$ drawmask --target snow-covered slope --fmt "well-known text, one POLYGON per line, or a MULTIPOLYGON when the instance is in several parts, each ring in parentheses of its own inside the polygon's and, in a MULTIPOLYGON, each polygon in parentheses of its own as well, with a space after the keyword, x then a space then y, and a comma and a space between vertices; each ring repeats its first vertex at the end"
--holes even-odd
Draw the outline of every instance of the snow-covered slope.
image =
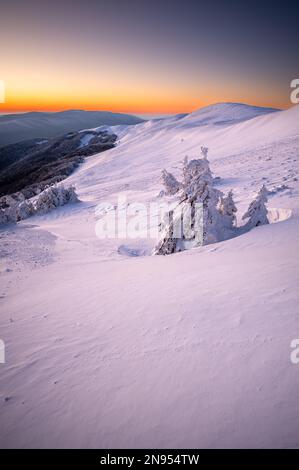
POLYGON ((192 117, 150 121, 131 127, 113 128, 120 140, 116 148, 89 158, 66 182, 75 184, 82 202, 1 230, 1 297, 0 336, 6 343, 6 364, 0 364, 0 447, 299 447, 299 366, 290 362, 290 342, 299 336, 298 308, 299 158, 299 106, 288 110, 275 112, 232 123, 225 112, 222 124, 212 122, 195 125, 192 117), (183 156, 197 157, 201 145, 208 146, 212 172, 221 178, 218 185, 223 192, 233 188, 240 215, 244 212, 255 191, 264 183, 272 192, 268 205, 273 223, 231 240, 166 257, 129 256, 148 252, 155 240, 99 240, 95 235, 95 205, 104 201, 115 203, 119 194, 127 196, 128 201, 145 202, 154 201, 161 187, 159 176, 164 167, 177 174, 183 156))
MULTIPOLYGON (((117 148, 105 153, 100 159, 96 156, 90 158, 70 179, 72 183, 76 184, 83 198, 98 197, 105 193, 110 195, 121 190, 125 187, 129 187, 131 191, 142 191, 146 189, 154 194, 158 191, 160 186, 159 178, 162 168, 170 169, 175 173, 179 172, 180 163, 185 156, 194 157, 199 156, 201 144, 209 147, 209 158, 212 163, 212 169, 216 175, 220 175, 217 161, 223 157, 228 158, 236 154, 236 160, 239 161, 242 153, 260 147, 272 147, 274 142, 280 143, 289 138, 293 139, 299 136, 298 124, 299 120, 299 105, 290 109, 256 117, 241 123, 218 126, 211 125, 199 126, 189 126, 184 123, 184 119, 174 118, 158 121, 154 120, 135 126, 110 128, 121 137, 117 148)), ((256 172, 256 178, 262 183, 262 177, 267 175, 271 169, 271 165, 266 163, 264 175, 260 171, 256 172)), ((231 178, 236 175, 236 169, 232 163, 231 178)), ((256 157, 252 156, 252 171, 256 170, 253 161, 256 157)), ((278 169, 275 164, 274 173, 278 169)))

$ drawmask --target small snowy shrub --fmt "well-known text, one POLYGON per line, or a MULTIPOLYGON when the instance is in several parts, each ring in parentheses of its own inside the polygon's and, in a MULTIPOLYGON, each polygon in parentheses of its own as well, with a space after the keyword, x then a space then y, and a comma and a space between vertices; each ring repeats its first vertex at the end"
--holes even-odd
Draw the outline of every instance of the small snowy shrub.
POLYGON ((207 160, 208 150, 208 148, 207 147, 203 147, 202 145, 201 150, 201 152, 203 159, 207 160))
POLYGON ((262 225, 269 224, 269 221, 267 216, 267 212, 266 204, 268 200, 267 198, 268 192, 264 184, 259 191, 256 197, 250 204, 245 214, 243 215, 242 220, 249 219, 243 228, 249 230, 252 228, 262 225))
POLYGON ((237 209, 235 204, 233 200, 233 192, 231 189, 227 195, 227 196, 221 198, 219 209, 220 212, 226 220, 226 225, 228 228, 232 228, 235 226, 236 222, 236 215, 237 209))

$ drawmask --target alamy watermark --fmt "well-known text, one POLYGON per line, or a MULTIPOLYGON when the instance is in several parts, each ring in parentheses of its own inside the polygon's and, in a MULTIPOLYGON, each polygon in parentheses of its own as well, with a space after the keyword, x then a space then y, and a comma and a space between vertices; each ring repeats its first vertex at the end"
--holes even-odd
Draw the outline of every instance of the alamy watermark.
POLYGON ((294 89, 293 90, 290 95, 290 101, 294 104, 298 104, 299 102, 299 78, 297 79, 293 79, 290 84, 290 87, 294 89))
POLYGON ((5 103, 5 84, 4 80, 1 80, 0 78, 0 103, 5 103))
POLYGON ((1 338, 0 341, 0 364, 4 364, 5 362, 5 344, 3 340, 1 338))
POLYGON ((98 238, 103 239, 108 238, 113 239, 117 238, 119 239, 128 238, 132 239, 141 238, 146 238, 157 239, 162 230, 171 228, 172 238, 196 239, 200 245, 203 237, 203 203, 198 203, 158 202, 143 203, 139 202, 132 202, 128 203, 125 196, 119 196, 117 204, 113 204, 109 202, 103 202, 97 205, 95 211, 95 216, 97 220, 95 228, 95 232, 98 238))
POLYGON ((299 363, 299 339, 293 339, 290 346, 292 350, 290 357, 291 363, 295 365, 298 365, 299 363))

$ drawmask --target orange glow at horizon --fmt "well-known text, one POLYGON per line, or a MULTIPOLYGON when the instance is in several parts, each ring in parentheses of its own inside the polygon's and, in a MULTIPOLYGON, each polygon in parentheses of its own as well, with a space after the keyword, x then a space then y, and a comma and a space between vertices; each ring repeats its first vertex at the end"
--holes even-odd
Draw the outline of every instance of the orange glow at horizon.
POLYGON ((188 71, 174 59, 170 62, 155 56, 151 62, 138 50, 130 57, 128 48, 126 56, 110 44, 108 54, 105 48, 98 47, 98 58, 97 62, 80 43, 77 50, 64 43, 54 49, 48 42, 43 46, 30 38, 25 60, 16 44, 11 44, 12 51, 3 58, 4 67, 0 77, 5 82, 6 92, 6 101, 0 105, 0 113, 39 111, 59 111, 69 109, 102 110, 135 114, 174 114, 191 112, 203 106, 224 101, 248 103, 252 105, 284 108, 289 106, 288 86, 283 92, 276 83, 270 83, 265 76, 260 78, 258 88, 254 85, 256 80, 253 73, 233 72, 216 64, 208 57, 200 68, 189 61, 188 71))
POLYGON ((101 66, 97 63, 93 63, 92 58, 85 56, 79 68, 73 60, 66 63, 63 54, 57 55, 54 59, 47 54, 32 48, 26 58, 26 65, 22 60, 14 61, 12 56, 5 57, 6 67, 1 78, 5 82, 6 92, 6 101, 0 105, 0 113, 39 111, 59 111, 69 109, 102 110, 135 114, 174 114, 191 112, 203 106, 224 101, 248 103, 252 105, 284 108, 289 106, 288 88, 286 88, 286 96, 282 96, 281 89, 264 79, 260 80, 258 90, 252 86, 252 77, 242 74, 231 76, 230 72, 224 71, 221 77, 221 86, 219 86, 219 74, 204 69, 185 73, 174 64, 172 69, 159 61, 151 66, 143 60, 138 66, 134 63, 128 65, 123 57, 119 56, 117 61, 111 60, 104 51, 101 56, 101 66))
MULTIPOLYGON (((3 2, 0 18, 0 31, 1 59, 0 80, 5 81, 6 101, 0 104, 0 113, 39 111, 57 111, 69 109, 102 110, 135 114, 174 114, 191 112, 201 107, 218 102, 240 102, 252 105, 285 108, 290 106, 290 81, 296 76, 297 68, 295 41, 289 40, 289 33, 298 29, 292 14, 285 23, 284 36, 280 28, 278 35, 273 28, 273 17, 264 16, 267 32, 259 24, 249 22, 247 16, 255 12, 250 7, 244 16, 244 6, 215 9, 207 3, 193 2, 192 8, 183 8, 174 1, 170 16, 167 2, 159 2, 159 9, 154 8, 150 2, 138 2, 130 7, 124 2, 96 2, 67 0, 63 2, 31 0, 27 2, 18 1, 18 10, 12 2, 3 2)), ((276 19, 280 26, 282 19, 280 14, 276 19)))
POLYGON ((248 92, 245 97, 239 90, 233 90, 225 95, 217 94, 211 91, 201 94, 192 89, 193 93, 186 94, 179 90, 175 94, 175 90, 171 90, 171 94, 165 93, 165 89, 148 92, 141 90, 130 90, 126 93, 118 93, 114 90, 101 94, 95 89, 90 88, 89 91, 82 92, 75 89, 36 88, 35 90, 24 87, 14 90, 11 86, 6 86, 6 97, 5 102, 0 104, 0 113, 13 113, 33 111, 54 112, 70 109, 82 109, 90 111, 107 111, 134 114, 171 114, 188 113, 205 106, 218 102, 228 101, 241 102, 258 106, 271 106, 281 108, 289 108, 289 103, 280 99, 275 102, 264 99, 248 92))

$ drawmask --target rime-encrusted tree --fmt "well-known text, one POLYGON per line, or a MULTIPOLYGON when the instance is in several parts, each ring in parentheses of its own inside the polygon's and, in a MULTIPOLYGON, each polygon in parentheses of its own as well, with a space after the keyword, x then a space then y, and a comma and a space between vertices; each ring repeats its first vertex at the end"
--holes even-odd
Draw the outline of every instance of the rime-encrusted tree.
POLYGON ((164 194, 167 195, 172 195, 176 194, 179 190, 180 188, 180 184, 172 173, 168 172, 164 169, 162 172, 162 176, 161 176, 163 184, 165 188, 164 194))
POLYGON ((154 252, 156 254, 168 254, 184 250, 188 247, 211 243, 222 239, 223 217, 218 208, 223 193, 212 186, 213 179, 207 158, 197 159, 189 161, 185 158, 183 164, 183 180, 180 193, 178 209, 175 213, 171 214, 168 223, 164 224, 161 238, 154 252), (199 211, 201 207, 201 226, 198 225, 199 211), (201 227, 201 233, 198 237, 198 231, 201 227), (175 236, 179 233, 181 233, 180 237, 175 236), (184 225, 187 219, 187 223, 184 227, 184 225))
POLYGON ((5 202, 0 208, 0 224, 17 222, 25 219, 33 215, 47 213, 55 208, 66 204, 70 202, 74 202, 78 201, 74 186, 66 188, 62 185, 55 185, 49 187, 34 197, 28 200, 21 200, 21 202, 13 198, 6 198, 5 202))
POLYGON ((260 225, 269 224, 269 221, 267 216, 267 212, 266 204, 268 200, 267 197, 268 192, 264 184, 259 191, 256 197, 250 204, 245 214, 243 215, 242 220, 249 219, 244 227, 248 230, 252 228, 260 225))
POLYGON ((180 251, 178 245, 178 241, 175 235, 175 227, 179 224, 181 224, 181 218, 175 218, 172 210, 168 215, 169 218, 165 217, 163 221, 160 225, 161 236, 159 241, 155 248, 153 253, 157 255, 165 255, 174 253, 180 251))
POLYGON ((244 226, 236 227, 236 215, 237 209, 233 199, 233 193, 231 189, 226 196, 213 186, 213 179, 207 157, 207 148, 202 147, 202 158, 189 161, 186 156, 183 162, 182 173, 182 181, 178 195, 178 204, 175 210, 171 212, 161 225, 161 236, 153 254, 166 255, 194 247, 222 241, 244 233, 257 226, 269 223, 266 205, 268 192, 265 186, 261 188, 256 197, 250 204, 242 219, 248 219, 244 226), (198 210, 200 206, 200 218, 198 210))
POLYGON ((34 210, 33 206, 31 202, 25 200, 19 203, 17 200, 11 199, 10 204, 4 208, 0 209, 0 225, 6 223, 14 223, 25 219, 29 217, 33 214, 34 210))
POLYGON ((223 193, 215 188, 209 183, 206 183, 205 191, 202 197, 200 197, 198 202, 202 202, 203 206, 203 245, 214 243, 223 239, 224 238, 222 233, 225 226, 224 222, 224 218, 218 209, 219 204, 223 193))
POLYGON ((41 214, 49 212, 59 206, 59 203, 57 195, 55 190, 50 187, 49 187, 40 193, 36 199, 34 204, 36 212, 41 214))
POLYGON ((26 201, 27 200, 23 201, 18 205, 16 213, 16 220, 18 221, 26 219, 32 215, 34 214, 34 207, 31 201, 30 200, 26 201))
POLYGON ((6 213, 5 209, 0 208, 0 225, 5 224, 8 222, 6 213))
POLYGON ((70 202, 74 202, 78 201, 78 199, 73 186, 66 188, 62 185, 55 185, 46 189, 39 194, 36 199, 34 203, 35 213, 46 213, 56 208, 57 207, 62 206, 70 202))
POLYGON ((182 172, 183 174, 182 191, 181 198, 186 199, 193 198, 198 191, 202 187, 203 183, 212 183, 212 174, 210 169, 208 159, 194 159, 190 161, 186 158, 184 159, 182 172))
POLYGON ((19 215, 19 205, 17 201, 12 198, 8 199, 7 198, 8 205, 0 211, 2 212, 1 217, 1 223, 14 223, 20 220, 19 215))
POLYGON ((222 214, 225 219, 227 228, 232 228, 235 226, 236 222, 236 215, 237 209, 233 199, 233 192, 231 189, 226 196, 221 198, 219 209, 220 213, 222 214))

